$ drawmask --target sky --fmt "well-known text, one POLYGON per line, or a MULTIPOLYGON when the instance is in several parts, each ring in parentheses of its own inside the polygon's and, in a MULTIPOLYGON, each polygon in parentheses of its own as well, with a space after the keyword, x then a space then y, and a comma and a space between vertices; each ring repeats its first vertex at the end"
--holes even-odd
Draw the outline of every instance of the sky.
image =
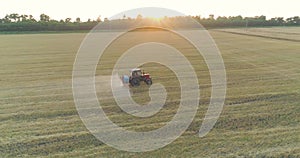
POLYGON ((126 0, 61 0, 0 0, 0 18, 3 18, 7 14, 14 13, 32 15, 37 19, 39 19, 39 15, 43 13, 49 15, 51 19, 61 20, 59 19, 71 18, 74 20, 78 17, 80 17, 82 21, 86 21, 88 18, 95 19, 100 15, 102 19, 106 17, 109 18, 123 11, 144 7, 160 7, 175 10, 186 15, 199 15, 202 17, 208 17, 209 14, 213 14, 216 16, 234 16, 241 15, 244 17, 250 17, 263 15, 267 16, 267 19, 274 17, 284 17, 286 18, 294 16, 300 16, 300 0, 126 0))

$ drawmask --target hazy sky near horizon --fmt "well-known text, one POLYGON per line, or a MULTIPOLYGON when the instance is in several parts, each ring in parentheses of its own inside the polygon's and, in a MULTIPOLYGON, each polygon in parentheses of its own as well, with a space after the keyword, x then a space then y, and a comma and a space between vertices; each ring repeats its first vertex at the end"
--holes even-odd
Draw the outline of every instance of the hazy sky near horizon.
POLYGON ((74 20, 76 17, 80 17, 84 21, 89 18, 96 19, 100 14, 103 20, 104 17, 110 17, 121 12, 132 9, 143 7, 159 7, 171 9, 178 11, 187 15, 201 15, 201 17, 208 17, 209 14, 213 14, 216 16, 233 16, 242 15, 243 17, 265 15, 269 18, 274 17, 285 17, 300 16, 300 0, 222 0, 127 0, 129 1, 121 0, 76 0, 72 1, 62 0, 0 0, 0 18, 3 18, 7 14, 14 13, 32 15, 37 19, 39 19, 39 15, 43 13, 48 14, 52 19, 61 20, 69 17, 74 20))

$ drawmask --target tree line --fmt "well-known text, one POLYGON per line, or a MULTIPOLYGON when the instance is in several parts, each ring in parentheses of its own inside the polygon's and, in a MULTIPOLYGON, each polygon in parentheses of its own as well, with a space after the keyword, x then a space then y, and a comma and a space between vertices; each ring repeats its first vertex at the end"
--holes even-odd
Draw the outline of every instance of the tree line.
POLYGON ((0 18, 0 31, 7 32, 12 31, 16 32, 17 31, 70 31, 75 30, 73 31, 82 30, 89 30, 91 29, 99 23, 100 17, 96 20, 92 20, 90 19, 83 23, 79 17, 74 20, 73 22, 71 18, 67 18, 63 20, 59 20, 51 19, 49 15, 43 14, 40 15, 38 20, 36 19, 31 15, 20 15, 16 13, 12 14, 7 15, 3 18, 0 18))
MULTIPOLYGON (((126 15, 119 19, 114 20, 110 20, 106 18, 102 20, 100 16, 95 20, 88 19, 88 20, 83 22, 79 17, 75 19, 67 18, 63 20, 59 20, 51 19, 49 15, 43 14, 40 15, 38 20, 31 15, 20 15, 16 13, 12 13, 14 14, 9 14, 2 18, 0 18, 0 32, 19 31, 69 31, 90 30, 95 27, 99 23, 103 23, 103 29, 116 29, 124 27, 124 25, 128 26, 135 21, 145 19, 149 21, 151 19, 143 18, 141 14, 134 18, 126 17, 126 15)), ((220 16, 216 18, 210 14, 208 18, 202 18, 199 16, 175 17, 165 17, 160 20, 164 21, 174 26, 178 25, 183 26, 185 22, 184 21, 185 18, 192 18, 199 22, 206 28, 214 28, 237 27, 253 27, 276 26, 300 26, 300 20, 299 16, 296 16, 284 19, 283 17, 277 17, 269 19, 266 19, 266 16, 247 17, 237 16, 228 16, 230 17, 220 16)))
POLYGON ((299 16, 296 16, 285 19, 282 17, 278 17, 272 18, 268 20, 267 20, 265 15, 260 16, 250 17, 234 16, 227 17, 223 16, 219 16, 215 20, 214 15, 210 15, 208 19, 202 19, 199 17, 195 17, 199 22, 205 26, 210 27, 255 27, 274 26, 299 26, 300 24, 300 20, 299 16))

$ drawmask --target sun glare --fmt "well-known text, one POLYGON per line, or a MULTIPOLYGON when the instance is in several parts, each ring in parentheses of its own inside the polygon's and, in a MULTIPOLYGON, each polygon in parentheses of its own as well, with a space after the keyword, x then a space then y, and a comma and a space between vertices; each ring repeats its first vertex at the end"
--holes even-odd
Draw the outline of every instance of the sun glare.
POLYGON ((154 21, 159 22, 164 18, 162 17, 150 17, 148 18, 154 21))

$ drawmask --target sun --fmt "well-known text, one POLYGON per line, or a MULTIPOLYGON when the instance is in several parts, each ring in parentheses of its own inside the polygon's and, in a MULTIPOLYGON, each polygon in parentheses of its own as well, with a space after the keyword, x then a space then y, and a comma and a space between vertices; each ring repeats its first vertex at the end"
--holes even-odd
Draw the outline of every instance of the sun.
POLYGON ((146 18, 154 22, 159 23, 163 21, 164 17, 148 17, 146 18))
POLYGON ((150 19, 154 20, 155 21, 159 21, 163 20, 163 17, 151 17, 150 19))

